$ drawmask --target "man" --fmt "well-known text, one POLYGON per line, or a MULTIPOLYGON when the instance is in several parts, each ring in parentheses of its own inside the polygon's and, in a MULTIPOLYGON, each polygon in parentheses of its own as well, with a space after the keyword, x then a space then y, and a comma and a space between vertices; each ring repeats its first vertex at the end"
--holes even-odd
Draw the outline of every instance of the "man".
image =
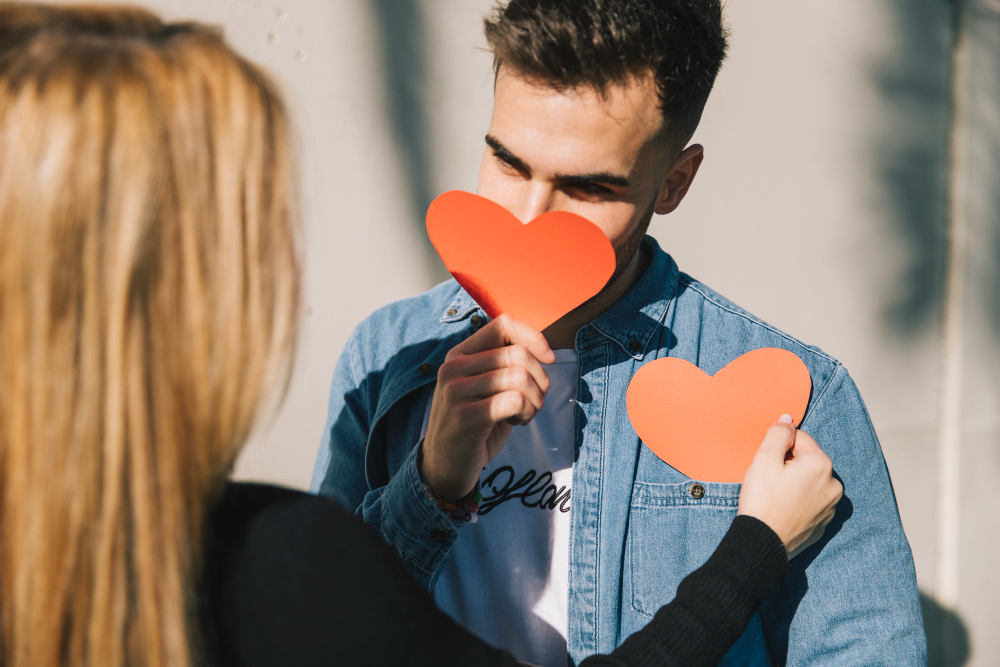
POLYGON ((814 389, 801 427, 825 447, 846 494, 824 538, 791 563, 791 574, 765 605, 721 664, 924 664, 926 650, 914 570, 882 454, 857 388, 838 361, 781 333, 683 273, 645 232, 653 213, 670 214, 682 201, 704 157, 701 145, 688 146, 726 50, 719 0, 513 0, 485 22, 496 65, 495 103, 479 177, 479 194, 501 204, 526 223, 549 209, 576 212, 603 228, 616 250, 616 272, 602 292, 540 333, 504 317, 492 322, 454 281, 381 309, 359 326, 345 348, 333 378, 329 415, 313 481, 313 491, 337 497, 351 506, 390 543, 445 610, 483 637, 539 664, 552 665, 611 650, 674 596, 679 580, 706 560, 735 516, 740 485, 690 480, 643 446, 627 418, 624 394, 636 370, 663 355, 687 359, 711 375, 748 350, 776 346, 798 354, 810 371, 814 389))

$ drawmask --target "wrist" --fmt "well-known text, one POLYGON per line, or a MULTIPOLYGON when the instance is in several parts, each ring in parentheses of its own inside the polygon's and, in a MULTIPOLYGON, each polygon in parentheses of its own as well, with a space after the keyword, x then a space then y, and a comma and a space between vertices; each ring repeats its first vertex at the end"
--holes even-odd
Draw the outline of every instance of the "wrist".
POLYGON ((468 484, 453 484, 441 478, 421 473, 421 478, 423 482, 435 492, 435 494, 451 502, 457 502, 467 498, 473 494, 477 489, 478 485, 478 479, 468 484))
POLYGON ((438 468, 425 462, 425 455, 424 440, 418 445, 419 449, 417 456, 417 468, 418 474, 425 487, 429 487, 435 496, 452 503, 456 503, 469 498, 478 490, 479 481, 478 476, 470 481, 457 484, 453 482, 455 476, 439 473, 438 468))
POLYGON ((441 496, 425 482, 423 488, 428 498, 454 522, 476 523, 478 517, 479 505, 482 499, 480 491, 478 482, 471 492, 461 499, 453 501, 441 496))
POLYGON ((767 527, 774 535, 783 546, 789 559, 793 550, 793 544, 791 543, 795 537, 794 533, 787 528, 781 521, 777 521, 774 517, 768 516, 768 512, 750 511, 739 509, 738 515, 749 519, 753 519, 767 527))

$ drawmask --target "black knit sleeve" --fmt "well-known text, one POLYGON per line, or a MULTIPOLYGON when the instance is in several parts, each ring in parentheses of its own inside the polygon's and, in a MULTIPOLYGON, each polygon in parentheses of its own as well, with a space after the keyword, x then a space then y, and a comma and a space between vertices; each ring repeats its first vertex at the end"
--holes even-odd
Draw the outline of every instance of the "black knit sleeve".
POLYGON ((301 667, 347 665, 354 667, 475 665, 507 667, 517 664, 512 656, 484 642, 438 610, 429 594, 411 577, 393 550, 348 510, 331 499, 260 485, 232 484, 215 521, 213 563, 209 572, 219 667, 301 667))
POLYGON ((753 517, 737 516, 720 545, 706 563, 682 580, 674 600, 660 609, 647 626, 630 637, 609 656, 595 656, 584 661, 580 667, 647 667, 670 665, 690 667, 716 665, 726 652, 745 630, 754 613, 788 571, 787 552, 779 537, 764 523, 753 517))
MULTIPOLYGON (((416 584, 394 552, 352 514, 332 500, 261 485, 232 484, 213 520, 205 585, 213 659, 221 667, 269 667, 278 665, 427 666, 472 665, 512 667, 518 663, 511 654, 486 644, 437 609, 428 593, 416 584)), ((682 581, 675 600, 661 609, 646 628, 632 636, 609 656, 588 657, 579 667, 715 664, 740 635, 759 605, 788 569, 784 548, 777 537, 763 522, 739 516, 710 561, 682 581)))

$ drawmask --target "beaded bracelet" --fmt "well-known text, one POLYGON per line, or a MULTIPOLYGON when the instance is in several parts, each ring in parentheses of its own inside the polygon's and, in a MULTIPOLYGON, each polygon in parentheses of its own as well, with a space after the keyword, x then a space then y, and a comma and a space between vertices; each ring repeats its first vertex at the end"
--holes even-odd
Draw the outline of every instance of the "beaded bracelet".
POLYGON ((479 505, 482 499, 478 483, 472 492, 464 498, 458 501, 452 501, 439 495, 427 484, 423 482, 423 487, 428 498, 434 502, 441 511, 445 512, 451 520, 458 522, 476 523, 478 517, 479 505))

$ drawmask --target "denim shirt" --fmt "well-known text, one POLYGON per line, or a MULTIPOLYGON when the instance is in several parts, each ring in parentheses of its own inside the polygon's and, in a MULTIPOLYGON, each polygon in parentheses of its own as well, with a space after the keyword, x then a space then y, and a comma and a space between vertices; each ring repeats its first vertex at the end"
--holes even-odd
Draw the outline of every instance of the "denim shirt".
MULTIPOLYGON (((816 348, 803 344, 749 314, 683 273, 649 236, 643 249, 653 255, 645 274, 622 299, 577 332, 575 345, 579 360, 570 541, 568 653, 575 664, 590 654, 610 652, 672 599, 682 578, 705 562, 722 539, 737 512, 740 484, 699 482, 705 493, 692 494, 693 481, 667 464, 641 443, 626 414, 625 395, 631 378, 642 365, 663 356, 684 358, 711 375, 744 353, 762 347, 781 347, 799 356, 812 374, 812 392, 801 428, 811 434, 830 457, 845 494, 822 540, 791 561, 789 573, 722 661, 721 665, 926 665, 926 644, 912 555, 902 527, 884 458, 862 399, 843 365, 816 348)), ((341 355, 332 382, 328 416, 312 482, 312 492, 333 496, 352 508, 395 549, 417 579, 431 589, 461 530, 425 496, 416 464, 423 414, 444 355, 486 321, 485 312, 452 280, 421 295, 382 307, 358 326, 341 355)))

